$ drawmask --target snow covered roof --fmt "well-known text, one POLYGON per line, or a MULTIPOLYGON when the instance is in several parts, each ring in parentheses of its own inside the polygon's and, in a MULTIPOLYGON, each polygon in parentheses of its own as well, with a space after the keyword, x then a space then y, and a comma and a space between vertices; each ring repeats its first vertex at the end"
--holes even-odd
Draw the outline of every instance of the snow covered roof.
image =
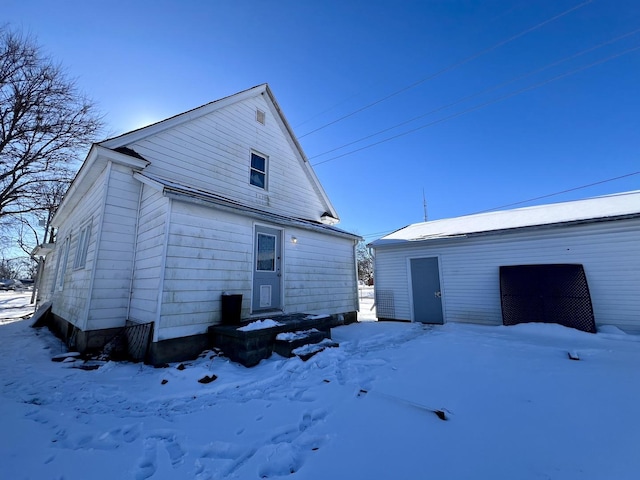
POLYGON ((372 247, 377 247, 400 243, 450 238, 531 227, 581 222, 590 222, 629 216, 640 216, 640 190, 567 202, 534 206, 502 211, 498 211, 418 223, 407 226, 371 243, 372 247))
POLYGON ((219 208, 241 211, 248 215, 260 218, 265 218, 280 224, 291 225, 332 234, 338 236, 359 240, 360 236, 345 231, 328 224, 307 219, 289 217, 251 207, 217 194, 192 187, 147 173, 136 172, 133 177, 141 182, 160 191, 165 195, 187 201, 215 205, 219 208))

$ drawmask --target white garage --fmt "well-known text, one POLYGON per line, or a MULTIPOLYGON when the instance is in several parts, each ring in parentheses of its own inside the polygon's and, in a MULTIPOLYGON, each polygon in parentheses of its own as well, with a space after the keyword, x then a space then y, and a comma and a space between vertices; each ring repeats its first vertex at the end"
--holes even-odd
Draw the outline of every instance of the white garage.
POLYGON ((596 326, 613 325, 631 333, 640 333, 640 190, 575 201, 486 213, 413 224, 392 233, 371 243, 375 256, 375 293, 378 318, 429 323, 462 322, 496 325, 504 323, 500 279, 501 267, 518 266, 580 266, 586 277, 596 326))

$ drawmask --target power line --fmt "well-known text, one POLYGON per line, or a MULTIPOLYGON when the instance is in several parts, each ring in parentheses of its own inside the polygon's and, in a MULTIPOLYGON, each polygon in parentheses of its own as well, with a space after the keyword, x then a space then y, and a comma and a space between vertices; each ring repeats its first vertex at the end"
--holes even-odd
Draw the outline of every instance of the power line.
MULTIPOLYGON (((465 215, 473 215, 485 213, 531 202, 579 190, 618 180, 626 178, 640 174, 640 171, 630 173, 607 179, 571 188, 549 194, 547 194, 521 201, 510 203, 484 210, 471 213, 465 215)), ((399 229, 394 229, 385 231, 362 235, 363 238, 384 235, 397 231, 399 229)))
POLYGON ((629 177, 640 174, 640 171, 634 172, 619 176, 576 187, 557 192, 536 197, 530 199, 512 203, 503 205, 489 209, 473 213, 473 214, 477 214, 484 213, 506 208, 547 198, 594 186, 629 177))
POLYGON ((609 45, 640 32, 640 28, 632 31, 576 53, 560 60, 555 61, 537 69, 469 95, 462 97, 455 101, 438 107, 425 113, 355 140, 310 157, 309 161, 314 159, 344 148, 413 122, 420 119, 482 95, 501 88, 515 82, 534 75, 603 47, 609 45))
MULTIPOLYGON (((331 106, 319 112, 314 114, 306 119, 297 124, 293 125, 294 129, 295 129, 324 114, 348 102, 349 101, 362 95, 362 91, 358 92, 348 96, 349 97, 344 98, 331 106)), ((509 14, 519 6, 515 5, 510 7, 498 15, 495 16, 485 23, 492 23, 496 20, 509 14)), ((310 133, 304 134, 306 135, 310 133)))
MULTIPOLYGON (((336 108, 361 95, 363 92, 359 92, 344 99, 340 101, 332 106, 325 109, 315 114, 303 121, 293 126, 297 128, 322 115, 336 108)), ((302 137, 297 137, 300 138, 302 137)))
POLYGON ((605 62, 640 49, 640 45, 597 61, 564 73, 543 81, 514 91, 504 95, 453 114, 441 118, 432 122, 364 146, 313 164, 314 167, 352 154, 415 132, 425 128, 433 126, 475 111, 523 93, 540 87, 555 81, 601 64, 605 62))
POLYGON ((409 90, 423 83, 438 77, 486 54, 540 28, 545 25, 558 19, 588 4, 593 2, 593 0, 587 0, 561 13, 551 17, 508 38, 465 58, 413 83, 398 90, 384 97, 362 107, 337 119, 297 137, 302 138, 339 122, 409 90))

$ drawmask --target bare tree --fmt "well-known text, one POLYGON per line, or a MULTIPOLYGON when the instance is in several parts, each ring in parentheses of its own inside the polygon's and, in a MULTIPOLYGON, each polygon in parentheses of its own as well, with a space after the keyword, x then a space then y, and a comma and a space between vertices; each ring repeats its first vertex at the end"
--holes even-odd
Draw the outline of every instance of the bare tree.
POLYGON ((72 178, 78 151, 95 141, 102 127, 102 118, 97 113, 94 104, 78 91, 74 81, 68 79, 61 67, 43 53, 33 39, 10 30, 6 27, 0 27, 0 218, 13 217, 39 211, 47 215, 51 214, 50 206, 44 197, 44 193, 60 182, 67 182, 72 178))
POLYGON ((39 189, 39 209, 10 217, 8 224, 13 238, 15 242, 25 254, 30 255, 34 247, 43 243, 54 242, 54 230, 51 225, 51 221, 65 193, 69 186, 71 179, 60 179, 57 183, 51 182, 42 184, 39 189))

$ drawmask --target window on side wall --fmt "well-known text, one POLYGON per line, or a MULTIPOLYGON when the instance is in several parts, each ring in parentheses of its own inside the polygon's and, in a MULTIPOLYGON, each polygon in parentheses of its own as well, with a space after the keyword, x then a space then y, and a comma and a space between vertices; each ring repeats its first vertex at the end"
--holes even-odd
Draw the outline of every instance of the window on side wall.
POLYGON ((67 236, 64 241, 59 252, 57 260, 55 274, 55 278, 53 286, 54 289, 60 291, 63 289, 65 275, 69 252, 70 242, 70 238, 71 237, 67 236))
POLYGON ((250 184, 263 189, 267 190, 267 157, 253 152, 251 154, 250 181, 250 184))
POLYGON ((74 263, 74 269, 85 268, 86 260, 91 232, 91 222, 87 222, 81 229, 78 235, 78 238, 74 263))

